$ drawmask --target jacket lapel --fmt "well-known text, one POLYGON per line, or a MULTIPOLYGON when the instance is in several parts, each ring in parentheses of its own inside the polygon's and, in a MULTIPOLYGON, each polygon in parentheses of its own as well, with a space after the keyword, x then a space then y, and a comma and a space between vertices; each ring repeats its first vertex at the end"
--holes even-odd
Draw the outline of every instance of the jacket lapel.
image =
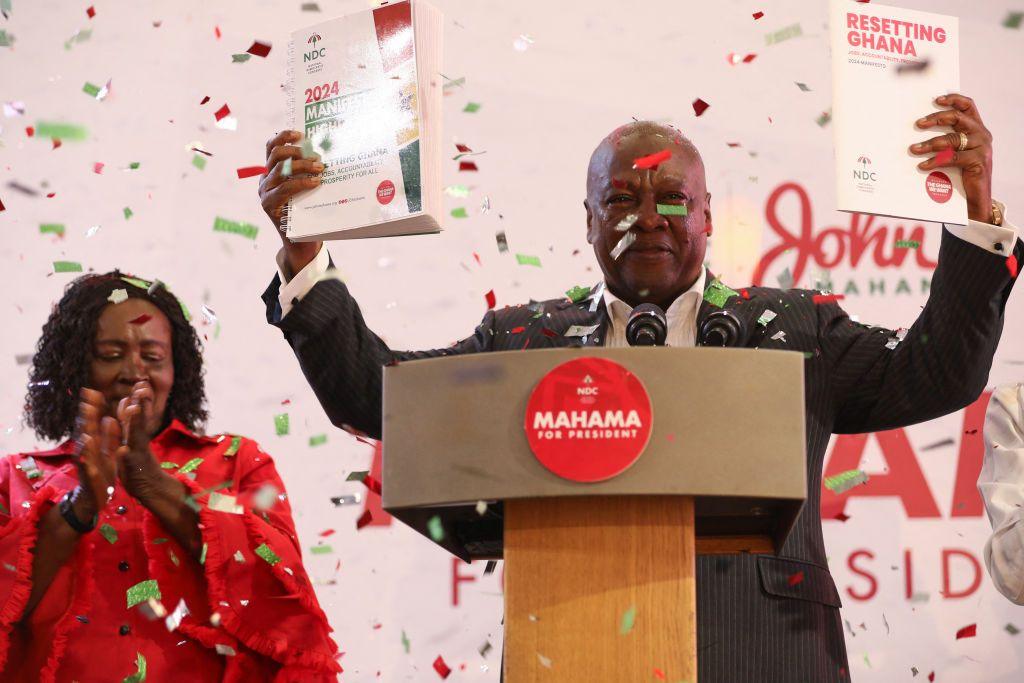
MULTIPOLYGON (((766 309, 767 303, 758 299, 745 299, 740 292, 729 295, 721 307, 717 306, 709 300, 708 291, 717 280, 710 269, 707 273, 707 286, 698 310, 696 331, 698 343, 700 338, 700 331, 705 321, 710 314, 718 310, 728 310, 736 314, 746 324, 748 335, 745 347, 753 347, 760 343, 764 329, 757 324, 757 320, 766 309)), ((726 285, 719 283, 727 289, 731 289, 726 285)))

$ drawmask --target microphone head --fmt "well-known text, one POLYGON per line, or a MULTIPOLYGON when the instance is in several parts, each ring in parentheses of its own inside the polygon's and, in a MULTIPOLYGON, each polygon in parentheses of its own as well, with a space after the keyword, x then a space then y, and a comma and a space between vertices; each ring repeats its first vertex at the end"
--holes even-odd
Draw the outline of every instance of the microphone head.
POLYGON ((626 339, 630 346, 664 346, 667 336, 667 321, 664 311, 655 304, 645 303, 634 308, 630 314, 626 326, 626 339))
POLYGON ((746 326, 742 319, 730 310, 723 309, 714 312, 707 316, 700 328, 699 346, 731 347, 743 346, 746 341, 747 333, 746 326))

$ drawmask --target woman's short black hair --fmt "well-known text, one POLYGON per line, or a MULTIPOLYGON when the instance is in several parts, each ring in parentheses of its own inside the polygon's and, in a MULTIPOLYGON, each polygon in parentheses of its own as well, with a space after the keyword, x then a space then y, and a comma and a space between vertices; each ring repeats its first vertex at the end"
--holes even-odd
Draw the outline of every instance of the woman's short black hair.
POLYGON ((56 304, 43 328, 32 362, 26 404, 26 422, 40 438, 57 441, 74 435, 80 390, 88 381, 98 320, 114 290, 125 290, 128 297, 144 299, 159 308, 170 322, 172 333, 172 353, 174 380, 168 400, 166 420, 176 418, 194 431, 203 427, 207 418, 201 346, 198 336, 187 318, 183 304, 161 284, 138 279, 115 270, 104 274, 87 274, 69 283, 61 300, 56 304))

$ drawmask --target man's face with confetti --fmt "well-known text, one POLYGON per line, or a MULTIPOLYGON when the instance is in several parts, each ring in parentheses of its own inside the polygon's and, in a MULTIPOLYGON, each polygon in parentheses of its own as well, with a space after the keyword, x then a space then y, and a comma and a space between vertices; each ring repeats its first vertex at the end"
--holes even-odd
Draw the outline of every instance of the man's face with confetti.
POLYGON ((706 249, 706 239, 711 233, 710 195, 706 189, 703 164, 696 149, 676 129, 640 121, 617 129, 600 144, 592 156, 588 172, 586 209, 588 242, 592 244, 609 290, 627 304, 654 303, 665 309, 682 293, 691 287, 701 273, 706 249))

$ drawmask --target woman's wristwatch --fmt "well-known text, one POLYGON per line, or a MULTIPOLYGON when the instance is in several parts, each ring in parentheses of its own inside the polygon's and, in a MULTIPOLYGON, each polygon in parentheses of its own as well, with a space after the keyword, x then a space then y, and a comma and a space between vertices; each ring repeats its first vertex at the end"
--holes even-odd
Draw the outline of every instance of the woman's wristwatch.
POLYGON ((95 529, 98 522, 98 515, 94 515, 92 519, 87 523, 81 522, 76 515, 72 505, 80 490, 76 488, 68 491, 59 503, 59 513, 72 529, 81 534, 88 533, 95 529))

